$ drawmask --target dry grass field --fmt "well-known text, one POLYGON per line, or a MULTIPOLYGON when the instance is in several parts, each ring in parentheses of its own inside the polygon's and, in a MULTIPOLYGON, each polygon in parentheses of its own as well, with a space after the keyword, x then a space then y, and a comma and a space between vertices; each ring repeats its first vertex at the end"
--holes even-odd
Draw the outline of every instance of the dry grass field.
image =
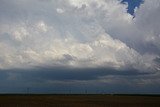
POLYGON ((160 107, 160 97, 158 96, 139 96, 121 95, 0 95, 0 107, 160 107))

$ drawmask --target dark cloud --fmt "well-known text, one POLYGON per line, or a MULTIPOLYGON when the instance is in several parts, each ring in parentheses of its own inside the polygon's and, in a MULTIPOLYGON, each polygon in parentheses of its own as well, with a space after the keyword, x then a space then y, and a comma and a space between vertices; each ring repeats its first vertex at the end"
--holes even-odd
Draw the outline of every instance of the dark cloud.
POLYGON ((156 93, 160 87, 154 88, 153 89, 148 86, 152 86, 155 87, 158 83, 158 78, 159 76, 155 73, 150 74, 148 73, 140 73, 139 71, 131 70, 117 70, 105 68, 89 69, 81 69, 59 68, 42 68, 40 69, 32 69, 24 70, 20 69, 10 70, 2 70, 0 71, 1 75, 0 83, 1 87, 0 92, 27 92, 26 88, 30 88, 30 92, 37 93, 43 92, 48 93, 70 93, 71 90, 74 93, 81 93, 86 91, 84 90, 88 90, 90 94, 91 93, 115 93, 113 92, 120 93, 146 93, 150 91, 156 93), (147 83, 149 81, 152 83, 147 83), (149 87, 146 89, 144 88, 149 87), (5 91, 3 90, 6 89, 5 91))
POLYGON ((142 73, 134 69, 132 71, 131 69, 127 70, 118 70, 106 68, 82 68, 77 69, 71 68, 41 68, 41 67, 38 69, 33 69, 23 70, 19 69, 11 70, 2 70, 1 73, 3 73, 9 76, 16 75, 18 76, 14 79, 19 79, 32 81, 39 80, 58 80, 62 81, 69 80, 96 80, 100 77, 106 76, 109 75, 118 75, 129 76, 146 75, 151 73, 142 73), (11 75, 8 75, 9 74, 11 75))

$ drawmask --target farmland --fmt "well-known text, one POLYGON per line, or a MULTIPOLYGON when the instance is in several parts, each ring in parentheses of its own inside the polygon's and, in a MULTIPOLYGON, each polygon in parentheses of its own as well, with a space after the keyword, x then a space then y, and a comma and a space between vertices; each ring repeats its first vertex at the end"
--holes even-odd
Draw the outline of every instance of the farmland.
POLYGON ((28 95, 22 94, 2 94, 4 95, 0 95, 0 107, 160 107, 160 96, 156 96, 138 95, 100 95, 89 95, 85 94, 79 95, 64 95, 66 94, 61 95, 43 94, 32 94, 28 95))

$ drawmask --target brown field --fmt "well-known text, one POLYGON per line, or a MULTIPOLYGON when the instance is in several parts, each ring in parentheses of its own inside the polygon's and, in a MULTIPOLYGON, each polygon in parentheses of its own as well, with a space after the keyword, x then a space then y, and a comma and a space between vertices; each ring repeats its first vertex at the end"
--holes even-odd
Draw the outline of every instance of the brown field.
POLYGON ((0 107, 160 107, 160 96, 141 96, 117 95, 0 95, 0 107))

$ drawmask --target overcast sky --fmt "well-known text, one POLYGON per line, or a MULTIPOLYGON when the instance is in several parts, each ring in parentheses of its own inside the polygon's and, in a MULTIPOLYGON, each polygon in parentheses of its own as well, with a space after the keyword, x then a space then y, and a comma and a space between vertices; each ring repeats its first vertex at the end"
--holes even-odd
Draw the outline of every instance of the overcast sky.
POLYGON ((30 92, 45 93, 68 93, 71 91, 74 93, 84 92, 86 90, 91 93, 105 92, 106 93, 160 93, 160 12, 160 0, 89 0, 0 0, 0 93, 26 92, 26 88, 30 88, 30 92))

